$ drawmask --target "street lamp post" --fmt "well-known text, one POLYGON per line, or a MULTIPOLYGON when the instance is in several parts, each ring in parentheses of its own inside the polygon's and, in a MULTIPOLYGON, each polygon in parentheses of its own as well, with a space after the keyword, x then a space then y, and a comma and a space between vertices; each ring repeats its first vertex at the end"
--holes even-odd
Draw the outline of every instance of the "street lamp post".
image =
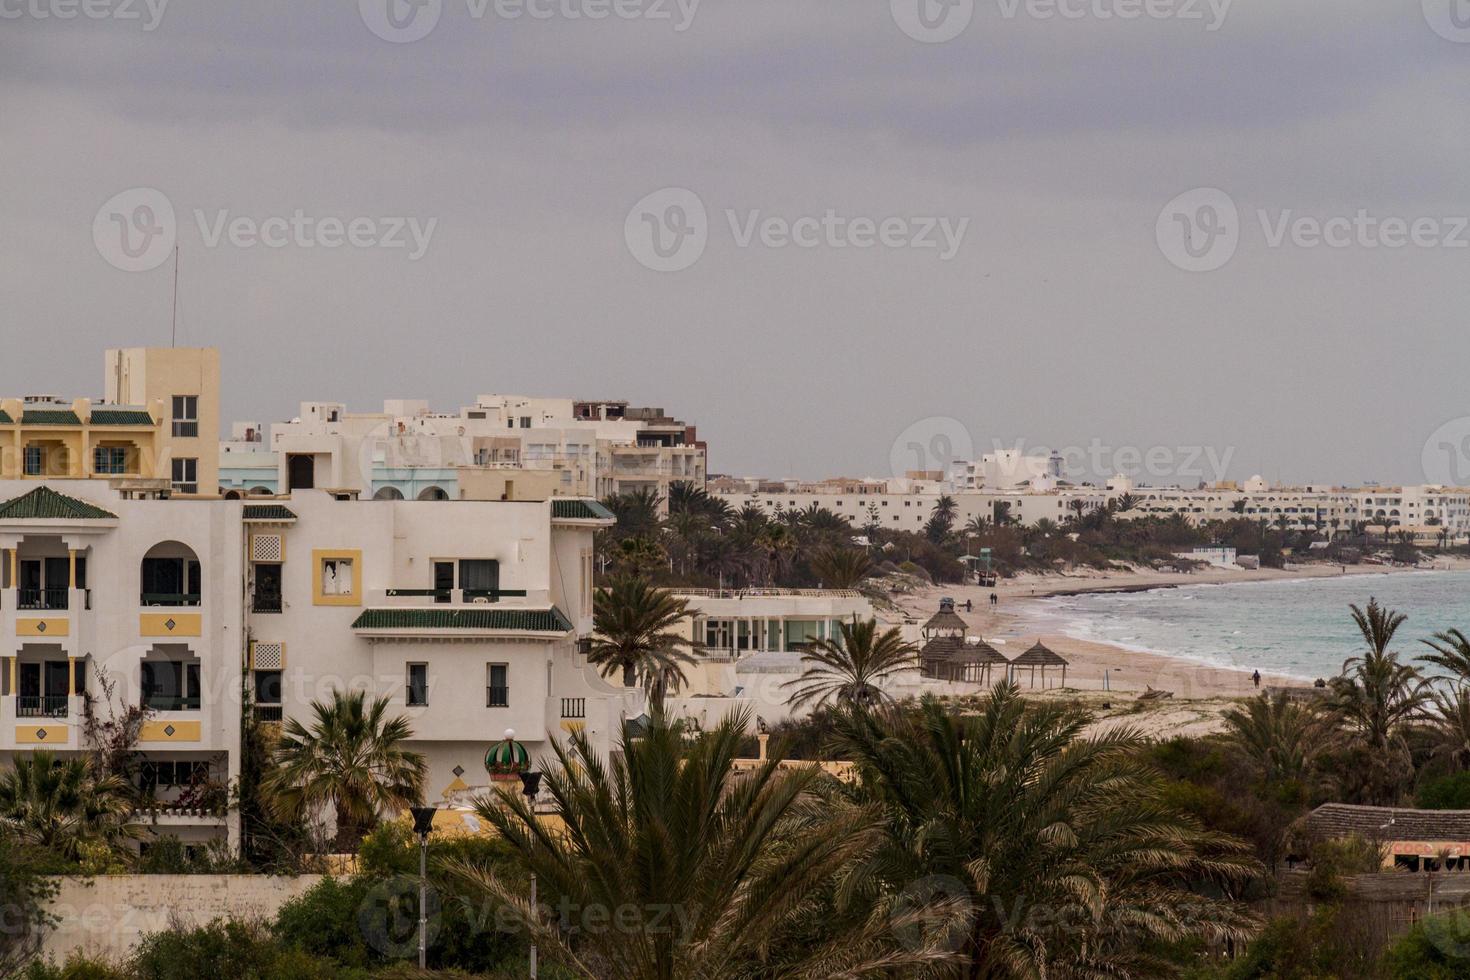
POLYGON ((432 806, 411 807, 414 826, 414 832, 418 835, 420 843, 419 936, 419 969, 426 970, 427 946, 427 902, 426 897, 427 847, 429 835, 432 829, 434 816, 437 808, 432 806))
MULTIPOLYGON (((522 791, 534 818, 534 801, 539 792, 542 774, 535 771, 526 771, 519 774, 523 787, 522 791)), ((532 980, 537 980, 538 972, 538 951, 533 933, 529 954, 529 975, 532 980)), ((530 903, 533 916, 537 915, 537 878, 533 869, 530 881, 530 903)))

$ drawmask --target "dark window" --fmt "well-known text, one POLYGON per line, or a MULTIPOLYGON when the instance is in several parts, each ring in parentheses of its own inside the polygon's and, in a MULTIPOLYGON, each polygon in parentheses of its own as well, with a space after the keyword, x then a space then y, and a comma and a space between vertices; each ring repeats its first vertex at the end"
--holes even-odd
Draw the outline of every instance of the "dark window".
POLYGON ((467 593, 466 598, 471 599, 481 596, 494 599, 499 586, 498 562, 494 560, 467 559, 459 561, 459 587, 467 593))
POLYGON ((193 559, 168 557, 164 558, 144 558, 142 564, 142 579, 143 605, 175 605, 194 606, 200 604, 202 580, 201 563, 193 559))
POLYGON ((287 462, 288 478, 288 490, 314 489, 315 466, 314 458, 308 455, 290 455, 287 462))
POLYGON ((200 676, 198 663, 177 661, 145 661, 141 665, 141 685, 145 705, 155 710, 198 710, 200 706, 200 676))
POLYGON ((408 665, 407 702, 408 706, 424 706, 428 705, 427 684, 427 665, 420 663, 408 665))
POLYGON ((123 447, 113 447, 99 446, 94 449, 94 473, 101 475, 120 475, 127 473, 127 449, 123 447))
POLYGON ((172 475, 172 489, 176 492, 186 494, 193 494, 198 492, 197 474, 197 459, 191 458, 174 458, 171 463, 172 475))
POLYGON ((489 664, 487 672, 487 707, 508 707, 509 694, 508 683, 508 664, 489 664))
POLYGON ((37 446, 26 446, 23 451, 24 475, 35 476, 44 475, 45 457, 45 451, 43 447, 37 446))
POLYGON ((280 613, 282 609, 282 566, 278 564, 259 564, 255 566, 254 591, 252 601, 252 611, 258 613, 280 613))
POLYGON ((434 588, 436 602, 445 603, 451 601, 451 593, 454 588, 455 567, 453 562, 434 562, 434 588))
POLYGON ((278 670, 258 670, 254 672, 255 688, 255 699, 258 704, 268 704, 273 705, 281 703, 281 690, 282 672, 278 670))
POLYGON ((172 396, 172 435, 176 437, 197 437, 199 432, 198 423, 198 396, 172 396))

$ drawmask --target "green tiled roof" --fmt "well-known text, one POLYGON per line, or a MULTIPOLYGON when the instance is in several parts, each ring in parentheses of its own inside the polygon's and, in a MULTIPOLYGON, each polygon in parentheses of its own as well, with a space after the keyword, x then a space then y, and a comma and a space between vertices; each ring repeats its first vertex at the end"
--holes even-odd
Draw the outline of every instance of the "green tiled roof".
POLYGON ((143 410, 117 409, 98 409, 91 412, 90 421, 91 425, 118 426, 153 426, 154 422, 150 413, 143 410))
POLYGON ((0 410, 0 424, 13 424, 13 420, 5 410, 0 410))
POLYGON ((243 519, 247 521, 269 521, 276 522, 297 520, 297 515, 284 505, 272 504, 246 504, 243 509, 243 519))
POLYGON ((573 626, 560 610, 554 606, 543 610, 526 609, 464 608, 441 609, 375 608, 365 610, 352 625, 353 630, 502 630, 506 631, 564 633, 572 630, 573 626))
POLYGON ((552 517, 558 520, 615 520, 615 515, 600 503, 594 500, 577 498, 552 498, 552 517))
POLYGON ((26 409, 23 413, 22 423, 28 425, 81 425, 81 420, 73 410, 26 409))
POLYGON ((83 501, 56 492, 45 486, 40 486, 24 495, 0 504, 0 520, 40 520, 63 519, 84 520, 115 519, 116 515, 83 501))

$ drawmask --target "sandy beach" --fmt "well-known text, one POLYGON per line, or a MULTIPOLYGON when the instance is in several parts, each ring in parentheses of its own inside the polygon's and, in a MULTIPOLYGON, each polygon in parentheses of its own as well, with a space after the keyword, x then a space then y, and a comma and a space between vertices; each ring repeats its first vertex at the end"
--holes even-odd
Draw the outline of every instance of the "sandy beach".
MULTIPOLYGON (((1248 663, 1234 670, 1100 642, 1082 640, 1044 629, 1034 602, 1045 597, 1090 592, 1135 591, 1173 586, 1380 574, 1391 571, 1411 571, 1374 565, 1346 566, 1311 565, 1288 569, 1235 570, 1211 569, 1190 573, 1139 571, 1089 571, 1065 575, 1024 575, 1001 581, 995 589, 945 584, 891 597, 910 623, 921 624, 938 609, 940 597, 953 597, 972 635, 982 637, 1011 659, 1039 640, 1069 661, 1065 691, 1061 690, 1059 671, 1049 670, 1045 690, 1038 676, 1033 690, 1029 671, 1017 675, 1022 687, 1042 697, 1063 697, 1084 701, 1100 713, 1100 727, 1128 723, 1152 735, 1199 734, 1220 729, 1220 714, 1239 699, 1258 694, 1248 663), (1173 693, 1170 699, 1158 702, 1138 702, 1138 696, 1149 688, 1173 693), (992 590, 1000 600, 994 609, 988 604, 992 590), (973 603, 973 611, 965 611, 966 601, 973 603)), ((1307 686, 1301 678, 1262 674, 1261 688, 1307 686)), ((1470 570, 1470 561, 1441 559, 1436 568, 1470 570)))

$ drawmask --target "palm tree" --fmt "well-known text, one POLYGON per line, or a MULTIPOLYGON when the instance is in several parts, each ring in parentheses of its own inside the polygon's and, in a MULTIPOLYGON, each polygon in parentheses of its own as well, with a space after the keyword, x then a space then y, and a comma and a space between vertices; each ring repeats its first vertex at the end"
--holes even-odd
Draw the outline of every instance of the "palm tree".
POLYGON ((1435 633, 1432 638, 1421 641, 1433 649, 1434 653, 1422 655, 1416 659, 1424 662, 1432 663, 1449 671, 1454 681, 1461 684, 1470 682, 1470 639, 1459 628, 1435 633))
POLYGON ((894 626, 880 635, 876 618, 860 621, 855 614, 850 622, 839 623, 840 637, 819 639, 805 645, 801 659, 806 668, 802 674, 781 686, 797 688, 790 701, 793 708, 812 703, 819 709, 832 702, 859 707, 864 709, 891 702, 891 697, 880 687, 883 681, 904 670, 916 666, 918 651, 914 645, 903 640, 900 629, 894 626))
POLYGON ((338 848, 347 849, 356 844, 375 823, 381 811, 403 809, 420 803, 428 768, 423 756, 404 747, 413 734, 407 719, 402 716, 388 718, 389 698, 377 698, 368 706, 365 691, 333 692, 331 703, 312 701, 314 720, 310 729, 294 718, 288 721, 273 755, 275 766, 261 784, 272 811, 281 819, 297 820, 330 804, 335 812, 338 848))
POLYGON ((602 502, 617 518, 616 530, 619 534, 638 535, 653 533, 658 527, 663 498, 653 489, 638 489, 630 492, 607 496, 602 502))
POLYGON ((1329 705, 1360 739, 1361 767, 1347 775, 1367 777, 1363 792, 1372 802, 1393 803, 1407 773, 1411 771, 1408 747, 1403 738, 1403 729, 1417 717, 1430 699, 1428 683, 1417 668, 1400 662, 1398 654, 1387 649, 1397 631, 1407 617, 1379 605, 1373 598, 1366 609, 1350 606, 1355 623, 1369 649, 1362 655, 1345 661, 1342 675, 1331 680, 1329 705))
POLYGON ((959 716, 929 697, 915 714, 897 722, 871 712, 840 712, 836 735, 857 761, 860 782, 851 797, 883 808, 886 845, 845 883, 846 889, 872 902, 877 911, 927 909, 931 932, 939 932, 964 961, 957 975, 972 978, 1160 976, 1165 970, 1146 950, 1162 943, 1243 939, 1255 922, 1243 905, 1209 896, 1212 886, 1229 891, 1261 872, 1242 841, 1199 829, 1161 802, 1152 775, 1139 760, 1140 736, 1125 728, 1084 738, 1088 718, 1062 704, 1025 704, 1014 683, 997 684, 972 718, 959 716))
POLYGON ((982 515, 975 515, 965 524, 963 530, 968 535, 980 536, 986 533, 992 525, 989 519, 982 515))
POLYGON ((113 845, 137 833, 127 822, 134 808, 133 789, 117 775, 97 776, 84 758, 60 758, 45 749, 31 753, 16 756, 12 768, 0 775, 0 829, 8 828, 22 838, 73 861, 78 858, 80 845, 98 840, 113 845))
POLYGON ((1311 778, 1316 759, 1323 749, 1329 726, 1320 713, 1289 698, 1284 691, 1273 696, 1263 694, 1247 703, 1245 709, 1235 708, 1225 713, 1226 735, 1256 766, 1263 779, 1273 782, 1283 780, 1304 782, 1311 778))
POLYGON ((872 561, 864 551, 857 548, 830 546, 815 553, 810 560, 811 570, 823 586, 835 589, 853 589, 871 572, 872 561))
POLYGON ((587 659, 607 678, 621 671, 623 685, 630 688, 641 679, 654 709, 661 709, 667 690, 687 681, 682 665, 694 662, 691 640, 679 630, 691 617, 687 601, 666 590, 653 587, 645 578, 619 576, 594 596, 594 635, 587 659))
POLYGON ((952 530, 957 510, 957 504, 953 497, 948 495, 941 495, 936 502, 924 529, 925 535, 934 543, 941 544, 948 538, 952 530))
POLYGON ((1450 694, 1437 692, 1433 699, 1437 712, 1428 719, 1428 728, 1434 743, 1434 754, 1450 761, 1456 771, 1470 770, 1470 689, 1458 684, 1450 694))
POLYGON ((506 791, 478 801, 477 812, 511 847, 521 868, 536 875, 544 905, 534 909, 521 888, 488 869, 461 862, 450 865, 452 875, 510 911, 554 960, 581 976, 619 980, 654 980, 851 976, 881 968, 898 971, 940 958, 932 951, 907 952, 893 949, 886 921, 839 928, 818 921, 815 898, 843 868, 870 854, 881 838, 870 811, 857 806, 821 806, 812 793, 821 775, 816 766, 786 770, 776 756, 743 775, 733 770, 749 715, 741 711, 704 736, 691 739, 681 723, 657 714, 643 737, 625 740, 609 761, 597 756, 584 731, 573 732, 569 745, 556 744, 557 766, 546 775, 546 787, 565 832, 552 832, 517 793, 506 791), (548 906, 571 909, 572 927, 583 910, 617 911, 617 926, 569 930, 543 910, 548 906), (625 909, 639 920, 624 921, 625 909))
POLYGON ((1138 506, 1139 502, 1139 498, 1130 492, 1125 492, 1116 498, 1116 507, 1117 511, 1125 513, 1132 510, 1138 506))

